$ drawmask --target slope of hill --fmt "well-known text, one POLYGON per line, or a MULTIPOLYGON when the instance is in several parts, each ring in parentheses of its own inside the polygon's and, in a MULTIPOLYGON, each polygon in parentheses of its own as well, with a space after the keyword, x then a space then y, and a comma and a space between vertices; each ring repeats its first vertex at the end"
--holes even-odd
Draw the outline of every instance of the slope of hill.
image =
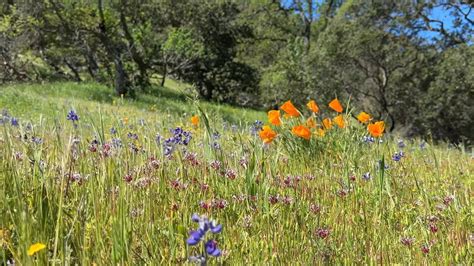
POLYGON ((352 118, 344 106, 329 107, 321 102, 318 113, 315 105, 294 107, 287 103, 284 111, 274 112, 269 127, 253 122, 258 119, 268 124, 265 113, 186 99, 191 94, 177 84, 148 95, 139 95, 135 100, 112 97, 108 88, 94 84, 55 83, 42 85, 14 85, 1 88, 0 93, 0 167, 0 264, 46 265, 55 263, 89 265, 167 265, 204 260, 209 264, 247 265, 380 264, 473 264, 474 227, 472 203, 474 159, 460 150, 413 140, 403 140, 374 131, 368 132, 367 125, 352 118))

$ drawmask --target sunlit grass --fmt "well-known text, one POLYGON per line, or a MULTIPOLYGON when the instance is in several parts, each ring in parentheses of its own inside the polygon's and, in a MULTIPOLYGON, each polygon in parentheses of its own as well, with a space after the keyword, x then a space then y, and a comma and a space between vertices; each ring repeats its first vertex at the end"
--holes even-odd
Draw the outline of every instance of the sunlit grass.
POLYGON ((223 225, 223 231, 215 237, 224 255, 208 262, 215 263, 263 265, 336 264, 472 264, 474 224, 472 214, 473 159, 459 150, 405 139, 403 149, 396 138, 385 136, 382 142, 368 143, 361 140, 367 130, 357 122, 350 119, 345 129, 334 127, 323 137, 313 136, 310 143, 278 127, 279 136, 265 147, 258 136, 251 134, 250 128, 256 119, 266 120, 265 113, 186 100, 179 93, 171 97, 173 91, 162 94, 140 96, 134 100, 118 98, 110 95, 109 89, 93 84, 78 85, 57 83, 39 86, 20 85, 1 88, 0 105, 9 110, 9 116, 0 127, 0 262, 14 261, 20 264, 138 264, 179 264, 201 251, 186 245, 186 238, 196 226, 191 220, 192 213, 206 214, 223 225), (163 142, 173 134, 169 130, 180 126, 193 134, 188 146, 178 145, 169 159, 164 155, 163 142), (44 243, 46 248, 29 257, 27 251, 34 243, 44 243), (66 119, 67 112, 72 109, 79 114, 77 125, 66 119), (192 115, 200 115, 200 124, 196 128, 189 122, 192 115), (405 155, 399 162, 392 160, 392 156, 401 150, 405 155), (11 117, 19 118, 19 126, 11 125, 11 117), (212 137, 217 131, 221 137, 212 137))

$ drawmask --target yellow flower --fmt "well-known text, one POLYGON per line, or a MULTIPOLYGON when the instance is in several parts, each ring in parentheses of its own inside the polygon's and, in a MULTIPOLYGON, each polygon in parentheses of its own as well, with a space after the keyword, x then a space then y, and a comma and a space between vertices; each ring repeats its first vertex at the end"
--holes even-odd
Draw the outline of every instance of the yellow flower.
POLYGON ((129 118, 128 117, 124 117, 123 119, 123 123, 126 124, 128 124, 129 118))
POLYGON ((344 119, 342 115, 337 115, 339 116, 336 116, 333 120, 336 125, 340 128, 344 128, 345 127, 345 123, 344 119))
POLYGON ((325 130, 321 128, 317 128, 315 134, 319 136, 320 137, 324 137, 325 135, 325 130))
POLYGON ((42 243, 36 243, 34 244, 29 247, 27 252, 28 256, 32 256, 36 253, 46 248, 46 245, 42 243))

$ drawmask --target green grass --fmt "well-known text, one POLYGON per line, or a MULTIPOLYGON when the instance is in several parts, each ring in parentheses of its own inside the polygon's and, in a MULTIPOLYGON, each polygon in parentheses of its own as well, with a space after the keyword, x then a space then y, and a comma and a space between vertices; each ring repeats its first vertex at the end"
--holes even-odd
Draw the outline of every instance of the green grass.
POLYGON ((382 264, 458 264, 469 265, 473 263, 474 226, 472 202, 474 158, 456 149, 428 144, 422 149, 418 140, 405 140, 407 147, 399 148, 395 136, 384 136, 382 143, 364 143, 365 127, 347 117, 347 128, 331 128, 324 137, 312 136, 310 141, 300 139, 290 133, 291 126, 299 123, 299 118, 285 119, 283 127, 273 127, 280 135, 270 145, 263 145, 259 138, 250 134, 249 127, 255 119, 266 120, 265 113, 190 100, 183 84, 176 83, 133 100, 113 97, 108 88, 94 84, 55 83, 42 85, 14 85, 1 88, 0 108, 8 109, 10 115, 19 118, 20 126, 13 126, 8 117, 0 129, 0 264, 6 264, 8 260, 27 265, 68 264, 92 265, 127 264, 175 265, 185 262, 189 256, 198 254, 202 248, 186 246, 187 233, 199 226, 190 220, 193 213, 204 214, 224 225, 222 232, 214 236, 223 252, 220 258, 209 258, 209 264, 247 265, 382 264), (170 158, 163 155, 163 140, 171 136, 169 129, 180 126, 192 133, 192 140, 188 146, 179 145, 170 158), (46 248, 31 256, 26 255, 29 246, 38 242, 46 244, 46 248), (77 126, 66 120, 66 114, 73 107, 80 116, 77 126), (194 128, 188 120, 194 113, 200 116, 200 125, 194 128), (404 150, 405 156, 398 162, 392 160, 392 154, 404 150), (411 247, 400 243, 403 238, 414 238, 411 247), (421 251, 424 244, 431 249, 426 254, 421 251), (369 181, 362 178, 368 171, 372 177, 369 181), (212 138, 214 132, 220 132, 220 139, 212 138), (155 141, 158 133, 162 137, 160 145, 155 141), (129 133, 138 135, 138 140, 128 137, 129 133), (220 149, 213 149, 213 142, 219 143, 220 149), (379 167, 381 159, 389 168, 379 167), (33 142, 33 137, 42 139, 41 143, 33 142), (112 127, 118 131, 115 135, 109 131, 112 127), (329 232, 326 238, 322 237, 326 228, 329 232), (122 147, 114 146, 118 138, 122 147), (204 205, 215 205, 207 210, 204 205), (217 160, 221 167, 215 170, 217 160))
MULTIPOLYGON (((9 110, 13 113, 20 114, 26 118, 37 118, 41 115, 50 118, 73 108, 94 112, 100 109, 105 112, 105 117, 117 115, 128 114, 139 119, 139 116, 185 116, 196 110, 190 108, 193 96, 188 87, 172 80, 168 80, 164 87, 156 87, 148 94, 139 93, 135 99, 128 98, 122 99, 114 95, 113 90, 105 86, 94 83, 51 83, 40 85, 31 85, 27 84, 2 86, 0 94, 0 107, 9 110), (106 111, 118 106, 118 113, 108 114, 106 111)), ((258 119, 262 120, 266 115, 262 112, 240 108, 236 108, 228 105, 209 103, 201 103, 202 108, 211 116, 218 117, 230 123, 252 122, 258 119)))

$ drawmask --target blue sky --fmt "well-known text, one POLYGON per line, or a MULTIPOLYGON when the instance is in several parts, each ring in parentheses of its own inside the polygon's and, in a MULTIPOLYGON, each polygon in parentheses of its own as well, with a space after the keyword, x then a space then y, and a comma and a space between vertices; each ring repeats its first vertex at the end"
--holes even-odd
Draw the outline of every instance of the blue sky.
MULTIPOLYGON (((454 31, 456 30, 453 22, 455 18, 450 14, 450 10, 446 10, 445 8, 441 7, 437 7, 432 10, 432 13, 428 16, 432 19, 439 20, 444 23, 444 28, 448 31, 454 31)), ((430 31, 424 31, 426 32, 421 32, 421 36, 425 38, 430 40, 438 36, 439 34, 438 32, 430 31)), ((281 0, 282 5, 288 7, 294 2, 291 0, 281 0)), ((468 13, 469 8, 467 4, 466 3, 462 8, 463 13, 468 13)), ((469 15, 469 19, 474 20, 474 8, 469 15)), ((439 28, 439 23, 432 23, 432 28, 439 28)), ((314 3, 316 9, 317 3, 321 3, 323 0, 316 0, 314 3)))

